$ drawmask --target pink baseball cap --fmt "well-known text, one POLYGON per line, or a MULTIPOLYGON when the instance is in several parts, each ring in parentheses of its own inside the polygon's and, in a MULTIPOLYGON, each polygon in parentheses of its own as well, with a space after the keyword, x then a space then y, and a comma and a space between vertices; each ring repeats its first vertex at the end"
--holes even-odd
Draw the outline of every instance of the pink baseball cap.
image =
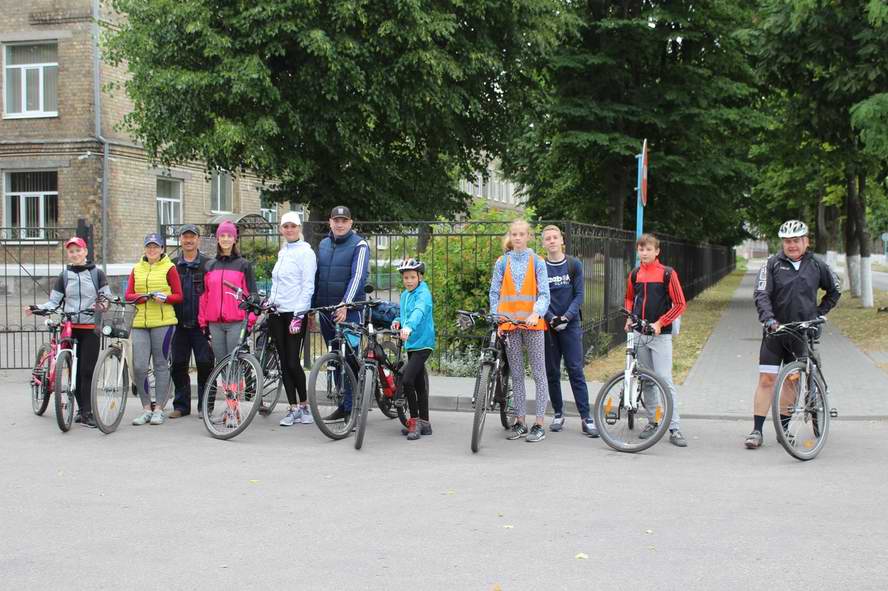
POLYGON ((229 221, 223 221, 218 227, 215 233, 217 237, 221 235, 226 234, 234 236, 234 238, 237 238, 238 234, 237 228, 235 224, 229 221))
POLYGON ((72 245, 76 245, 83 249, 87 249, 87 244, 85 240, 79 237, 75 236, 68 239, 65 243, 64 247, 66 248, 72 245))

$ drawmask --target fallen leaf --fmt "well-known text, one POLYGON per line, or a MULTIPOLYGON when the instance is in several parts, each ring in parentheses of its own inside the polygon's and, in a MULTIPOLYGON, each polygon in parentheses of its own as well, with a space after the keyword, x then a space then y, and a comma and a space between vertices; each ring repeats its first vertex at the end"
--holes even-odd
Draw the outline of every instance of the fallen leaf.
POLYGON ((496 584, 492 587, 491 591, 502 591, 502 588, 500 584, 496 584))
POLYGON ((497 516, 499 517, 503 517, 504 515, 503 513, 499 513, 498 511, 497 516))
POLYGON ((513 529, 514 527, 514 526, 510 524, 507 524, 503 526, 506 529, 513 529))
POLYGON ((248 483, 254 484, 258 484, 259 482, 259 480, 252 479, 248 481, 250 482, 248 483))
POLYGON ((589 558, 587 554, 585 553, 579 552, 581 553, 577 553, 575 557, 578 560, 586 560, 589 558))
POLYGON ((645 534, 650 535, 654 533, 652 529, 646 529, 645 532, 645 534))
POLYGON ((448 495, 452 495, 451 496, 456 494, 457 493, 453 490, 449 490, 445 493, 448 495))

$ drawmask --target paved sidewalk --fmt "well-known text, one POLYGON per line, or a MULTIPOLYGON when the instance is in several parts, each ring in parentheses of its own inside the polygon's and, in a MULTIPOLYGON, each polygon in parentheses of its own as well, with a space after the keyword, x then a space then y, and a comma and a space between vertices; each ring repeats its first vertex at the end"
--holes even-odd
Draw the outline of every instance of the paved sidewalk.
MULTIPOLYGON (((684 416, 705 417, 751 417, 754 392, 758 376, 758 357, 761 340, 761 330, 752 298, 757 265, 750 264, 751 271, 744 277, 732 300, 680 390, 679 408, 684 416)), ((836 326, 828 323, 824 328, 822 341, 819 347, 831 396, 831 405, 839 410, 839 418, 888 418, 888 375, 878 368, 873 361, 840 332, 836 326)))

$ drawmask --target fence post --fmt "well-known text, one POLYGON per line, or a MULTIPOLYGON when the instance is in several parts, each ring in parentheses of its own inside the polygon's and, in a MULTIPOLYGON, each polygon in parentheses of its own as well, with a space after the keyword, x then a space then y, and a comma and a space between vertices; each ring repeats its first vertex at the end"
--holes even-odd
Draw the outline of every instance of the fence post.
POLYGON ((87 261, 95 262, 94 254, 93 233, 93 228, 91 224, 87 224, 85 218, 78 218, 77 223, 77 227, 75 232, 76 236, 85 240, 87 244, 87 248, 88 252, 87 257, 87 261))

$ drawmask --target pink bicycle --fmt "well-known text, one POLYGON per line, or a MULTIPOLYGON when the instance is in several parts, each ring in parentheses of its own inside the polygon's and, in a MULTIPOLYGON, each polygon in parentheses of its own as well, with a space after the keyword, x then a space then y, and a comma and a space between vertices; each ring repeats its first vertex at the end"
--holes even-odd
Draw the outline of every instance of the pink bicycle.
POLYGON ((29 306, 31 312, 36 316, 46 316, 45 323, 50 333, 50 342, 42 345, 38 351, 31 378, 31 392, 32 410, 39 416, 46 411, 51 396, 55 394, 55 413, 58 426, 64 433, 70 429, 73 421, 76 403, 74 395, 77 377, 77 342, 72 338, 73 324, 72 318, 80 312, 71 313, 55 310, 45 310, 35 306, 29 306))

